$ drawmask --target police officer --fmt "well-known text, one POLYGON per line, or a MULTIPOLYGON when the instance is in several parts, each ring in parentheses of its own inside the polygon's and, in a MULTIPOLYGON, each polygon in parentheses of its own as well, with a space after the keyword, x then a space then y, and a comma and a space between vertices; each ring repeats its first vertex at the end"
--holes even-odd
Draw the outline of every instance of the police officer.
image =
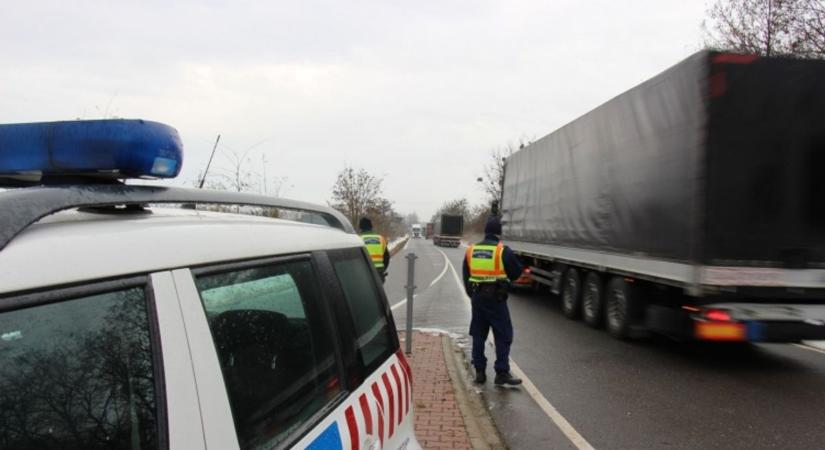
POLYGON ((485 342, 491 327, 493 331, 496 351, 496 360, 494 365, 496 376, 494 381, 496 385, 519 385, 523 381, 512 376, 509 365, 509 354, 513 336, 513 329, 507 304, 508 288, 511 280, 515 280, 521 275, 523 268, 512 250, 500 242, 502 227, 500 221, 494 217, 490 217, 485 226, 485 239, 468 247, 463 266, 463 278, 466 292, 472 301, 472 317, 470 327, 470 334, 473 338, 472 363, 476 371, 475 382, 480 384, 486 382, 486 366, 487 360, 484 354, 485 342))
POLYGON ((373 225, 370 219, 366 217, 362 217, 359 222, 360 235, 363 240, 372 261, 376 269, 379 273, 383 282, 385 280, 390 258, 390 254, 388 248, 387 239, 383 236, 377 233, 373 232, 373 225))

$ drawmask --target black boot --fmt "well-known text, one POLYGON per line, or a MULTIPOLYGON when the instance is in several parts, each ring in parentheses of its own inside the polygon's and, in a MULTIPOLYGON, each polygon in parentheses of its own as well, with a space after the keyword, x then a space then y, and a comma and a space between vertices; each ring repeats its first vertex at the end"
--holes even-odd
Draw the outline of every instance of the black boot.
POLYGON ((480 384, 484 384, 486 381, 486 374, 484 369, 480 369, 476 368, 476 375, 474 381, 475 383, 480 384))
POLYGON ((513 377, 510 372, 497 372, 496 376, 494 381, 495 385, 500 385, 498 386, 507 385, 514 386, 522 384, 522 380, 518 378, 513 377))

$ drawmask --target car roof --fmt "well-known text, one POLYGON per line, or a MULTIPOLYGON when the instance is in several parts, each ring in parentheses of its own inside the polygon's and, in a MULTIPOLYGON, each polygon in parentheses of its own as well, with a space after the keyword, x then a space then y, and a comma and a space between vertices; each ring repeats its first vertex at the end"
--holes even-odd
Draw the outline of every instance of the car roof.
POLYGON ((153 207, 140 211, 87 212, 71 210, 48 216, 16 236, 0 253, 0 294, 135 274, 149 273, 154 271, 261 257, 302 253, 317 250, 358 247, 363 244, 357 235, 326 226, 257 216, 160 207, 153 207))

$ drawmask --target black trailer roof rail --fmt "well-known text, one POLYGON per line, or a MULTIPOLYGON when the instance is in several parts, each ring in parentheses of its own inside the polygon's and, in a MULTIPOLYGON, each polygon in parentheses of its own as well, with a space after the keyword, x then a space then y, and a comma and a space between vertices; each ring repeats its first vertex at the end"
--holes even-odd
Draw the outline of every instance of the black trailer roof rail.
POLYGON ((314 214, 320 217, 330 226, 348 233, 356 233, 348 219, 339 212, 329 207, 286 199, 246 193, 201 190, 188 188, 108 184, 98 185, 56 186, 23 188, 0 192, 0 250, 25 229, 45 217, 61 211, 78 208, 90 208, 116 206, 136 206, 150 204, 187 204, 198 205, 217 204, 272 208, 314 214))

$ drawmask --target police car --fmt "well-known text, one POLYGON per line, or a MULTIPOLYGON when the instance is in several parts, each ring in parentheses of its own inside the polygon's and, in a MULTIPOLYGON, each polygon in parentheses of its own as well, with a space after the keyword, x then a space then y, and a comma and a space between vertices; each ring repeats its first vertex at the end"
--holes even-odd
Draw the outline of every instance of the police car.
POLYGON ((0 125, 0 208, 0 448, 7 449, 199 449, 204 448, 419 449, 413 428, 412 373, 401 349, 382 285, 350 223, 338 212, 322 206, 246 194, 124 184, 124 178, 173 178, 181 170, 182 148, 176 130, 162 124, 136 120, 107 120, 0 125), (204 204, 240 205, 244 208, 273 208, 300 221, 204 211, 204 204))

